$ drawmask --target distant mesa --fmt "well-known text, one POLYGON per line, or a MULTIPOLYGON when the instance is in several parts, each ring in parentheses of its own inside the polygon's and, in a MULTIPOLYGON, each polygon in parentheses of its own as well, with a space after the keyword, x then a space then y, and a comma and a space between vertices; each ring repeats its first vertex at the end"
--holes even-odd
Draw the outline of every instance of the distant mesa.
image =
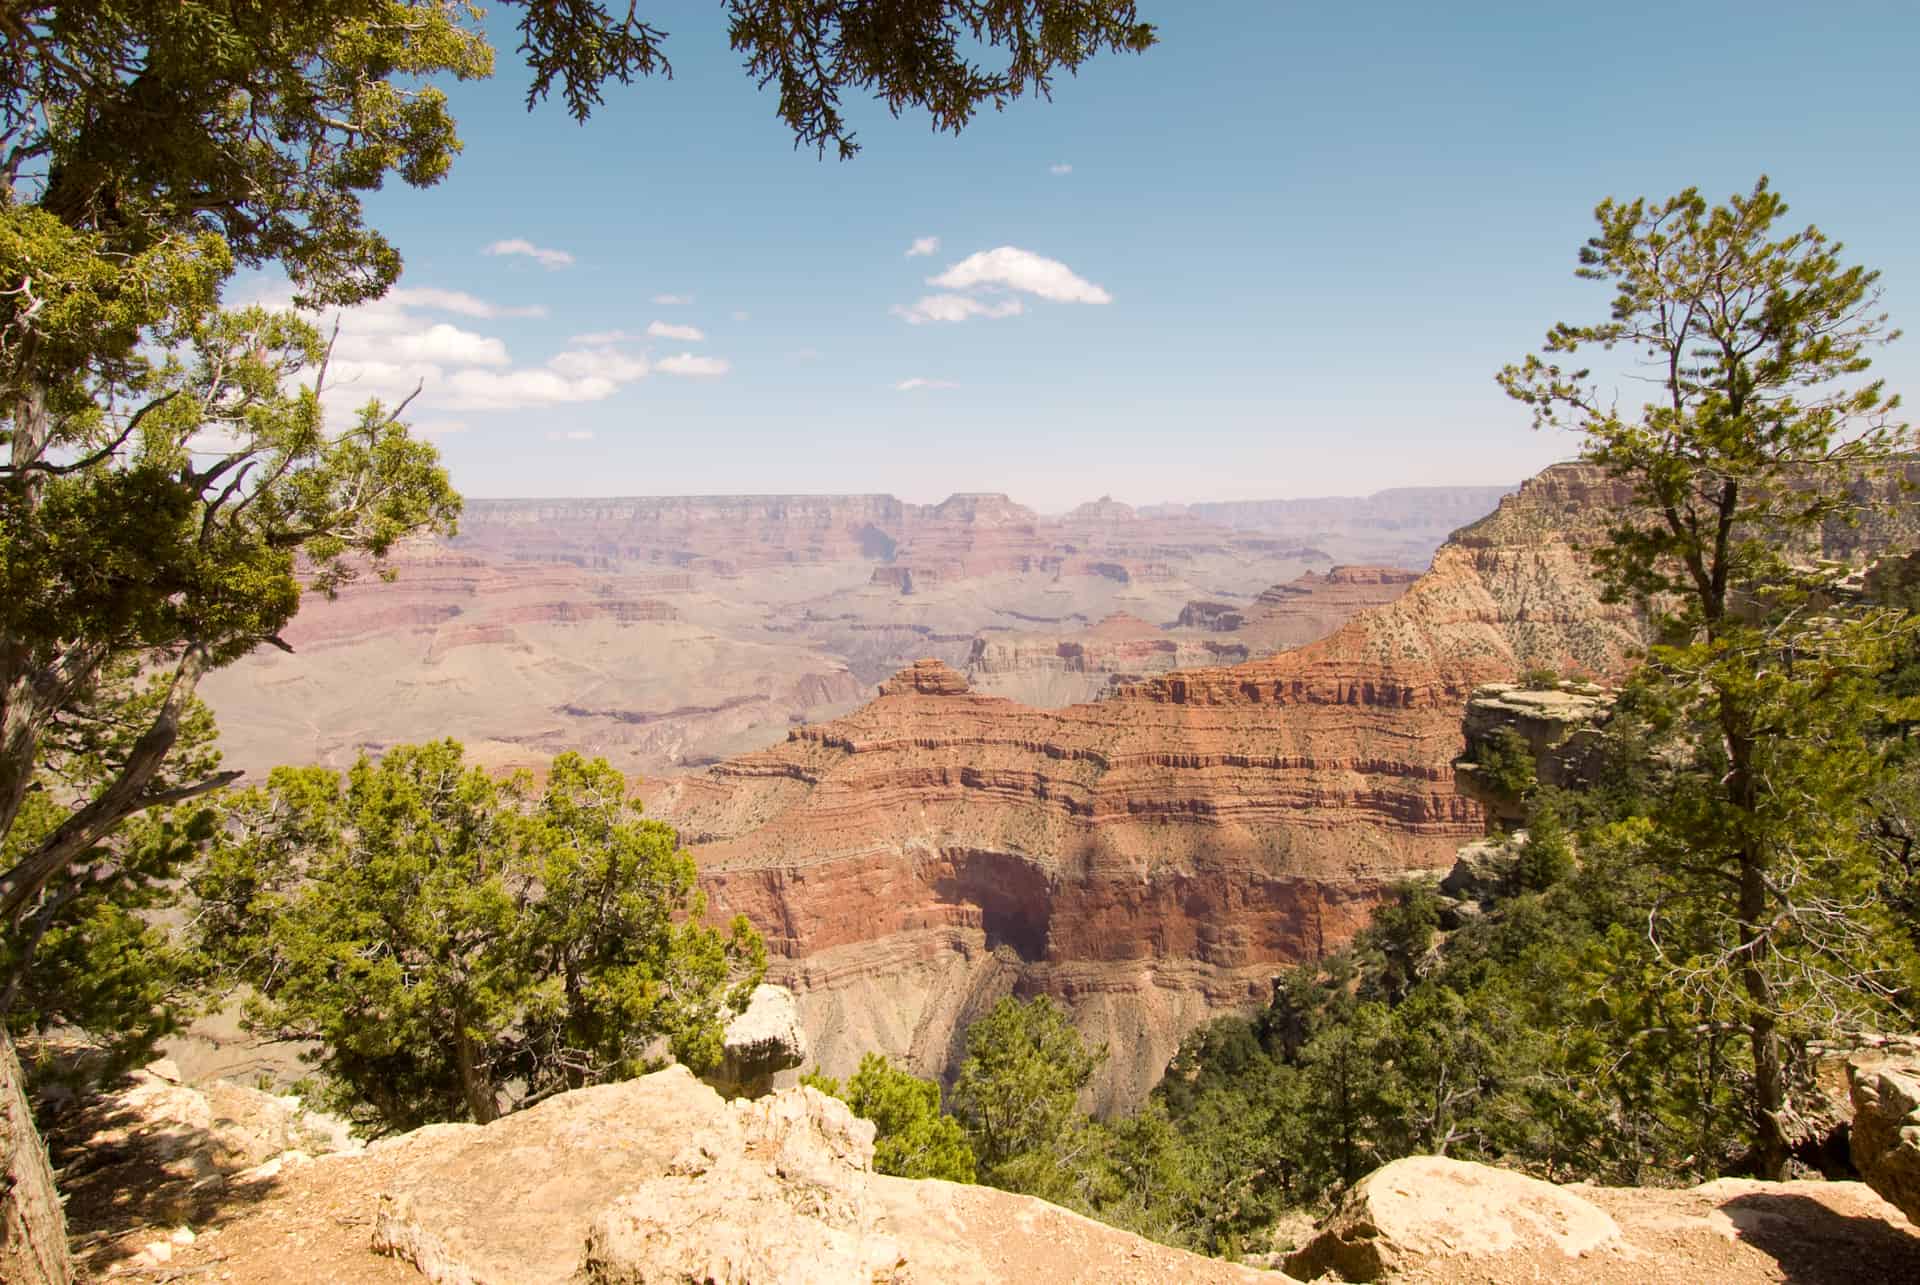
POLYGON ((903 669, 878 687, 879 696, 917 695, 941 696, 964 695, 970 691, 966 678, 941 660, 934 658, 924 658, 903 669))

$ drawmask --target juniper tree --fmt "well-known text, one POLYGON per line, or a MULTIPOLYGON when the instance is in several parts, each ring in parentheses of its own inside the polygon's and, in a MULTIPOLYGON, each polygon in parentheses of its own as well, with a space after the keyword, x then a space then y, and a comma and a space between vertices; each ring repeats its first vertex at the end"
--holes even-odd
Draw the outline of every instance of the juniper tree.
POLYGON ((1910 445, 1897 398, 1867 375, 1872 349, 1895 338, 1878 306, 1877 273, 1842 263, 1842 247, 1814 228, 1776 231, 1788 208, 1765 181, 1715 207, 1693 188, 1660 202, 1605 200, 1595 212, 1599 230, 1580 251, 1579 277, 1613 287, 1607 319, 1552 327, 1541 352, 1500 372, 1503 389, 1532 408, 1535 426, 1582 433, 1582 458, 1628 486, 1634 503, 1592 555, 1611 596, 1645 608, 1653 642, 1635 694, 1673 750, 1640 850, 1668 883, 1648 930, 1671 983, 1699 994, 1701 1011, 1738 1024, 1752 1056, 1749 1108, 1756 1168, 1770 1177, 1782 1173, 1790 1147, 1794 1061, 1808 1038, 1861 1021, 1899 985, 1899 962, 1881 950, 1872 855, 1864 840, 1868 796, 1883 765, 1869 733, 1885 694, 1876 682, 1911 625, 1894 612, 1844 609, 1828 571, 1811 564, 1823 531, 1876 514, 1890 488, 1859 483, 1910 445), (1589 370, 1559 364, 1587 349, 1631 355, 1655 397, 1635 407, 1602 394, 1589 370))
POLYGON ((377 763, 363 757, 343 779, 325 768, 279 768, 266 787, 240 792, 228 803, 224 836, 195 880, 198 943, 256 991, 245 1012, 250 1027, 272 1038, 314 1041, 331 1096, 346 1111, 381 1130, 403 1129, 438 1120, 489 1122, 503 1110, 583 1085, 631 1077, 658 1065, 663 1049, 699 1070, 718 1061, 722 1028, 764 973, 764 950, 742 918, 726 932, 707 926, 692 863, 669 826, 641 818, 620 774, 603 761, 562 754, 537 792, 524 773, 504 783, 466 761, 457 742, 391 748, 377 763))

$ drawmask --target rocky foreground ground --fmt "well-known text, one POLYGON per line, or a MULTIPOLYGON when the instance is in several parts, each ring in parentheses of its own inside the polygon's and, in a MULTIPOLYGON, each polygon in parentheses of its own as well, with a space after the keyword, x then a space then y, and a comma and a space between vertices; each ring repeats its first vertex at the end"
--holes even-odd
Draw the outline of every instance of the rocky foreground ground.
MULTIPOLYGON (((93 1278, 134 1281, 523 1283, 566 1282, 1187 1282, 1337 1279, 1503 1285, 1507 1282, 1891 1282, 1920 1280, 1920 1234, 1901 1211, 1862 1182, 1722 1180, 1682 1191, 1554 1185, 1485 1165, 1418 1156, 1379 1169, 1295 1252, 1270 1259, 1282 1272, 1196 1257, 1123 1233, 1038 1200, 986 1188, 873 1174, 871 1125, 809 1088, 730 1102, 680 1069, 563 1095, 489 1126, 437 1125, 361 1148, 293 1101, 229 1085, 199 1089, 173 1082, 162 1064, 85 1111, 62 1152, 77 1252, 93 1278)), ((1864 1173, 1913 1212, 1920 1158, 1920 1058, 1904 1054, 1863 1059, 1853 1068, 1855 1153, 1864 1173)))

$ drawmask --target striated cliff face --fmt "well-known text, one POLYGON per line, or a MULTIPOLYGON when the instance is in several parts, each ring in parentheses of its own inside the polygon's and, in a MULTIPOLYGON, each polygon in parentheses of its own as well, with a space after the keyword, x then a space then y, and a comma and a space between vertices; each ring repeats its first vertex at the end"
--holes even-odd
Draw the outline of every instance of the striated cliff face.
POLYGON ((1171 672, 1116 687, 1106 699, 1045 712, 973 691, 942 663, 926 661, 882 687, 878 698, 844 718, 791 731, 786 743, 675 782, 653 804, 693 847, 716 913, 746 912, 769 938, 778 980, 796 990, 826 1070, 844 1071, 868 1048, 906 1056, 925 1072, 951 1069, 965 1023, 1008 990, 1059 996, 1088 1035, 1113 1049, 1094 1105, 1108 1108, 1139 1100, 1193 1023, 1262 1000, 1277 965, 1312 958, 1349 940, 1396 877, 1449 864, 1456 846, 1483 831, 1482 809, 1455 789, 1463 709, 1475 688, 1538 666, 1609 681, 1625 673, 1643 638, 1630 610, 1602 602, 1583 551, 1627 498, 1593 469, 1568 464, 1547 470, 1442 546, 1429 572, 1406 585, 1389 573, 1356 575, 1354 587, 1403 591, 1314 644, 1236 665, 1171 672))
POLYGON ((1461 710, 1474 687, 1538 664, 1616 675, 1639 640, 1633 618, 1601 603, 1564 531, 1594 511, 1596 480, 1574 468, 1547 473, 1441 549, 1430 572, 1408 586, 1389 573, 1353 575, 1351 586, 1398 593, 1313 645, 1242 664, 1169 673, 1118 687, 1108 699, 1046 712, 975 692, 937 661, 915 666, 851 716, 790 732, 787 743, 675 782, 653 804, 693 846, 716 913, 747 912, 768 936, 781 982, 797 991, 824 1066, 841 1071, 869 1047, 908 1057, 925 1071, 949 1069, 965 1022, 1008 990, 1056 994, 1112 1053, 1095 1105, 1132 1103, 1152 1084, 1185 1031, 1206 1017, 1261 1001, 1277 965, 1313 958, 1349 940, 1392 881, 1412 870, 1442 867, 1484 824, 1479 807, 1455 793, 1451 763, 1459 751, 1461 710))
MULTIPOLYGON (((916 506, 886 495, 662 497, 470 501, 457 540, 413 542, 396 556, 397 581, 350 584, 336 601, 309 599, 285 635, 297 656, 266 650, 212 676, 202 689, 220 718, 228 761, 256 774, 286 762, 348 763, 359 751, 452 734, 490 765, 537 766, 562 748, 604 754, 625 772, 650 773, 707 763, 779 742, 794 724, 831 718, 854 707, 885 677, 920 655, 966 667, 976 643, 1034 634, 1047 650, 1117 612, 1163 622, 1190 599, 1219 597, 1249 604, 1261 588, 1333 561, 1327 554, 1256 531, 1236 531, 1186 515, 1146 516, 1109 499, 1047 518, 994 492, 916 506)), ((1090 698, 1111 678, 1245 658, 1237 645, 1146 650, 1133 665, 1102 671, 1097 639, 1080 671, 1026 646, 1008 663, 1005 693, 1052 706, 1090 698)), ((1363 531, 1334 547, 1354 562, 1405 534, 1363 531)))

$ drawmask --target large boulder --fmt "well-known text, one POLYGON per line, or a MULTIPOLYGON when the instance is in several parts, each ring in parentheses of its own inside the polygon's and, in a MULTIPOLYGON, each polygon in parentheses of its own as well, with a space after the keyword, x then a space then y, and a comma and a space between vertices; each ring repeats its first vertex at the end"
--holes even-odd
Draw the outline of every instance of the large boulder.
POLYGON ((1846 1070, 1854 1112, 1849 1141, 1854 1164, 1869 1187, 1912 1219, 1920 1222, 1920 1052, 1908 1050, 1865 1052, 1850 1059, 1846 1070))
POLYGON ((1468 1260, 1478 1271, 1513 1257, 1564 1263, 1561 1279, 1577 1276, 1579 1259, 1621 1247, 1621 1233, 1613 1218, 1594 1204, 1556 1185, 1485 1165, 1425 1155, 1392 1162, 1360 1181, 1311 1242, 1285 1259, 1286 1271, 1309 1281, 1331 1275, 1347 1281, 1381 1281, 1413 1266, 1430 1269, 1438 1260, 1468 1260))
POLYGON ((720 1064, 705 1078, 725 1096, 756 1098, 772 1092, 776 1074, 804 1065, 810 1050, 793 995, 784 988, 763 983, 755 988, 745 1009, 726 1026, 723 1037, 723 1055, 720 1064))
MULTIPOLYGON (((871 1172, 873 1125, 855 1118, 845 1104, 805 1087, 730 1103, 677 1066, 641 1079, 566 1093, 488 1126, 438 1125, 374 1146, 352 1163, 382 1175, 372 1249, 413 1262, 436 1285, 507 1281, 522 1285, 699 1280, 747 1285, 794 1285, 848 1281, 976 1282, 1285 1281, 1279 1277, 1162 1247, 1037 1200, 981 1187, 894 1178, 871 1172)), ((335 1164, 311 1166, 293 1175, 284 1203, 318 1211, 367 1180, 335 1164)), ((269 1207, 260 1211, 263 1250, 286 1241, 286 1215, 269 1207)), ((231 1232, 225 1245, 235 1264, 254 1235, 251 1227, 231 1232)))
POLYGON ((903 1278, 908 1256, 901 1241, 879 1231, 867 1196, 875 1126, 852 1116, 845 1105, 807 1086, 753 1102, 718 1116, 674 1160, 666 1172, 616 1200, 596 1217, 587 1234, 579 1276, 596 1285, 651 1281, 889 1281, 903 1278))

